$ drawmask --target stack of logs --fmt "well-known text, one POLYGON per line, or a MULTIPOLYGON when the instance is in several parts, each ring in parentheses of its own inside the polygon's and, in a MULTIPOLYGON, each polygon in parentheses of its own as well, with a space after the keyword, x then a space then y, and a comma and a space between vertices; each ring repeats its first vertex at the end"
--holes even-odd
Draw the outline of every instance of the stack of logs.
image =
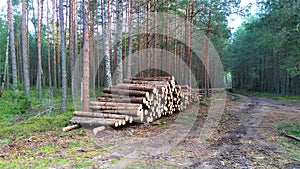
POLYGON ((186 85, 181 86, 175 84, 174 77, 158 77, 144 78, 134 77, 129 80, 124 80, 122 84, 111 86, 103 90, 104 94, 95 101, 90 102, 90 112, 75 111, 74 113, 75 117, 71 119, 71 122, 82 125, 94 125, 119 127, 132 122, 141 123, 150 123, 159 118, 165 116, 172 114, 177 111, 180 111, 186 108, 191 103, 200 101, 204 95, 186 85))

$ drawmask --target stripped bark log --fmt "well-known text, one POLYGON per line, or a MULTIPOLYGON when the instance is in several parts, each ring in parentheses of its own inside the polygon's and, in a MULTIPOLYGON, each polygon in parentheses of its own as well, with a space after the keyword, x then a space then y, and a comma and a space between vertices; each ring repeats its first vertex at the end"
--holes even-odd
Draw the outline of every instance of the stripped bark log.
POLYGON ((107 102, 91 101, 90 104, 92 106, 99 106, 114 107, 129 107, 138 108, 142 108, 142 104, 128 103, 123 103, 107 102))
POLYGON ((123 89, 119 89, 108 87, 110 88, 104 88, 103 91, 104 93, 113 94, 123 95, 134 96, 145 96, 143 97, 147 96, 145 97, 149 96, 149 92, 141 91, 127 90, 123 89))
POLYGON ((82 117, 86 117, 101 118, 106 118, 119 119, 123 119, 127 122, 128 121, 131 123, 133 119, 133 117, 126 115, 110 114, 105 113, 93 112, 87 112, 75 111, 74 114, 75 116, 82 117))
POLYGON ((99 96, 98 101, 103 102, 108 102, 123 103, 135 103, 144 104, 148 104, 148 102, 145 97, 138 97, 122 98, 114 98, 104 97, 100 97, 99 96))
POLYGON ((85 125, 92 126, 96 125, 105 126, 111 126, 116 127, 127 124, 125 120, 116 119, 112 119, 96 118, 80 117, 75 117, 71 119, 71 122, 76 124, 80 124, 81 126, 85 125))
POLYGON ((80 124, 73 124, 75 125, 68 126, 63 128, 62 131, 65 132, 70 131, 74 129, 76 129, 80 127, 80 124))

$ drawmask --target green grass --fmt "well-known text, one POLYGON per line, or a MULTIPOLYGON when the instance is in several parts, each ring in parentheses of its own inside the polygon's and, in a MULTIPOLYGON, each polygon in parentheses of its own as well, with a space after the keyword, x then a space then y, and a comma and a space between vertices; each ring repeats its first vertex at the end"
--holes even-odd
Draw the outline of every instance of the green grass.
POLYGON ((47 155, 55 153, 56 149, 56 147, 54 146, 45 146, 43 147, 38 151, 43 154, 47 154, 47 155))
MULTIPOLYGON (((279 134, 283 136, 288 134, 291 135, 295 136, 300 138, 300 121, 295 121, 293 122, 283 123, 276 125, 276 129, 277 128, 279 134)), ((281 145, 287 149, 286 152, 287 153, 294 158, 300 161, 300 152, 299 145, 300 147, 300 142, 292 139, 290 139, 286 142, 280 142, 281 145)))
POLYGON ((200 100, 200 104, 207 106, 209 106, 211 104, 211 100, 208 98, 203 99, 201 102, 200 100))
POLYGON ((276 100, 284 101, 288 102, 289 101, 300 101, 300 96, 298 95, 282 95, 274 93, 258 92, 254 92, 242 90, 237 90, 239 91, 235 91, 235 93, 246 95, 259 97, 263 97, 276 100))
MULTIPOLYGON (((43 98, 40 102, 37 98, 37 94, 33 89, 31 92, 31 106, 32 107, 28 108, 25 100, 24 93, 20 92, 19 96, 15 96, 11 91, 5 91, 0 99, 0 128, 1 126, 0 135, 0 145, 8 144, 14 141, 24 138, 28 138, 32 133, 37 132, 56 131, 60 131, 62 127, 68 126, 70 120, 73 115, 74 108, 70 98, 68 98, 68 103, 67 112, 63 114, 61 112, 61 96, 56 97, 58 98, 53 97, 53 92, 49 89, 43 89, 43 98), (18 103, 14 104, 14 97, 18 98, 18 103)), ((60 94, 61 90, 57 92, 60 94)))
POLYGON ((290 134, 300 138, 300 121, 297 121, 293 122, 280 124, 277 128, 279 129, 279 133, 283 135, 286 134, 290 134))

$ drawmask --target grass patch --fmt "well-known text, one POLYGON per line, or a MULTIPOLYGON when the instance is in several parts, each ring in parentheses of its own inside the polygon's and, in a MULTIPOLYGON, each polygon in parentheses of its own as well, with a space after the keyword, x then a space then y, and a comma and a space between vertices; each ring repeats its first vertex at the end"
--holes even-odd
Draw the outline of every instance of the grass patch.
POLYGON ((211 102, 212 101, 208 98, 206 98, 201 101, 200 102, 201 105, 210 106, 211 102))
POLYGON ((263 97, 276 100, 285 101, 285 102, 292 101, 300 101, 300 96, 298 95, 282 95, 274 93, 259 92, 255 92, 242 90, 238 90, 234 92, 240 94, 244 95, 260 97, 263 97))
POLYGON ((69 94, 68 101, 67 113, 61 114, 61 92, 59 89, 56 98, 53 95, 53 90, 46 87, 43 91, 43 98, 41 101, 37 99, 37 92, 34 90, 31 91, 31 98, 30 102, 31 104, 30 109, 25 101, 26 99, 24 92, 20 91, 21 92, 17 96, 11 91, 5 91, 0 99, 0 128, 1 126, 0 135, 0 145, 4 145, 24 138, 28 138, 31 134, 35 132, 56 131, 60 131, 62 127, 68 126, 70 120, 73 116, 74 107, 69 94), (14 103, 14 98, 18 98, 18 103, 14 103))
POLYGON ((55 115, 53 116, 33 117, 21 124, 17 124, 12 126, 3 127, 0 131, 0 138, 4 138, 9 139, 13 141, 17 139, 19 137, 24 137, 28 138, 29 137, 31 133, 37 132, 54 131, 60 131, 62 127, 63 127, 69 124, 69 121, 73 115, 71 112, 67 112, 69 113, 55 115))
POLYGON ((279 133, 282 135, 286 134, 290 134, 300 138, 300 121, 296 121, 294 122, 284 123, 279 125, 277 128, 279 129, 279 133))
POLYGON ((43 147, 38 151, 43 154, 47 154, 47 155, 55 153, 56 149, 56 147, 52 146, 45 146, 43 147))
MULTIPOLYGON (((276 126, 276 127, 278 130, 279 134, 283 136, 287 134, 294 135, 292 136, 300 137, 300 121, 293 121, 295 122, 283 123, 276 126)), ((286 151, 289 155, 298 160, 300 160, 300 151, 299 146, 300 148, 300 142, 292 139, 288 139, 290 140, 286 142, 280 142, 281 145, 287 149, 286 151)))

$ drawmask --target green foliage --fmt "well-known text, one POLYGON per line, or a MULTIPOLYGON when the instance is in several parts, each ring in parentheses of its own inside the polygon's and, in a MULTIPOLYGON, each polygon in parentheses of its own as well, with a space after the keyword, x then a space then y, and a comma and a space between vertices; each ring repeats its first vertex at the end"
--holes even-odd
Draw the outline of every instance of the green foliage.
POLYGON ((300 52, 299 43, 300 35, 296 28, 300 20, 299 7, 300 9, 300 3, 294 3, 294 1, 278 1, 272 0, 259 2, 263 8, 261 12, 249 18, 235 33, 229 48, 224 58, 226 69, 231 71, 233 75, 233 87, 244 90, 279 93, 284 95, 293 94, 300 94, 300 88, 299 84, 300 78, 300 52))

